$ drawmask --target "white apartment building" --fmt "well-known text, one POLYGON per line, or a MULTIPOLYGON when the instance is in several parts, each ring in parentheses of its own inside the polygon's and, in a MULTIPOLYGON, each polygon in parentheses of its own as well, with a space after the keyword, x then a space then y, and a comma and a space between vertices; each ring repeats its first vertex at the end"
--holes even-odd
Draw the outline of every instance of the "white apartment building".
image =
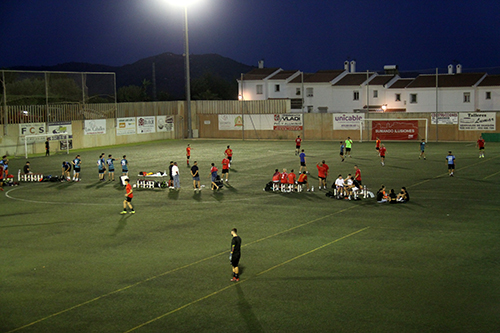
POLYGON ((500 75, 489 75, 485 73, 462 73, 462 65, 457 65, 456 72, 451 64, 446 74, 422 74, 414 78, 402 78, 396 74, 380 74, 373 72, 356 72, 356 63, 344 63, 344 69, 336 70, 322 70, 315 73, 303 73, 297 70, 288 71, 280 68, 263 68, 263 62, 259 63, 259 67, 243 75, 238 81, 240 98, 244 100, 290 99, 293 112, 374 112, 453 112, 500 111, 500 75))

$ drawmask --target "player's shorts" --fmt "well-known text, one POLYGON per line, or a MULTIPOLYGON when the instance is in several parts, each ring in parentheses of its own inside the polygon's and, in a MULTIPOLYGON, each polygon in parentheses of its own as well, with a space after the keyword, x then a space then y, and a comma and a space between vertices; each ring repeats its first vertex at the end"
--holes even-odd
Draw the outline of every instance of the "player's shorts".
POLYGON ((200 180, 200 177, 199 176, 195 176, 194 175, 193 180, 198 181, 200 180))
POLYGON ((128 173, 128 169, 122 169, 122 173, 128 173))
POLYGON ((339 153, 341 157, 342 156, 345 154, 342 152, 339 153))
POLYGON ((300 149, 301 146, 300 145, 296 145, 296 149, 300 149))
POLYGON ((228 173, 229 171, 229 169, 222 169, 222 174, 228 173))
POLYGON ((425 151, 425 149, 421 149, 421 152, 424 153, 425 151))
POLYGON ((385 158, 385 155, 380 155, 381 158, 385 158))
POLYGON ((455 168, 455 164, 448 164, 448 169, 454 169, 455 168))
POLYGON ((363 183, 359 180, 354 180, 353 183, 356 187, 360 188, 360 187, 362 184, 363 183))
POLYGON ((99 174, 104 174, 105 170, 106 169, 99 169, 99 174))
POLYGON ((376 151, 377 150, 381 149, 379 147, 375 147, 376 151))
POLYGON ((240 255, 234 255, 233 253, 231 261, 231 265, 234 267, 238 267, 240 259, 240 255))
POLYGON ((304 167, 306 166, 306 163, 304 162, 300 162, 300 165, 304 167))
POLYGON ((126 200, 127 202, 131 202, 132 201, 132 197, 128 197, 127 195, 126 200))
POLYGON ((350 152, 351 150, 351 148, 346 148, 346 152, 350 152))
POLYGON ((115 171, 114 168, 112 170, 110 167, 109 172, 114 172, 115 171))
POLYGON ((216 181, 217 177, 217 175, 212 175, 211 177, 211 181, 214 182, 216 181))
POLYGON ((232 161, 232 156, 227 156, 227 159, 230 161, 232 161))
POLYGON ((322 180, 326 180, 326 177, 322 177, 318 176, 319 179, 322 180))
POLYGON ((484 150, 485 148, 484 147, 480 147, 479 150, 484 150))
POLYGON ((190 159, 190 155, 187 155, 187 159, 189 160, 190 159))
POLYGON ((298 182, 299 185, 303 185, 307 184, 307 182, 298 182))
POLYGON ((79 167, 75 167, 74 170, 75 173, 80 173, 80 169, 81 170, 79 167))

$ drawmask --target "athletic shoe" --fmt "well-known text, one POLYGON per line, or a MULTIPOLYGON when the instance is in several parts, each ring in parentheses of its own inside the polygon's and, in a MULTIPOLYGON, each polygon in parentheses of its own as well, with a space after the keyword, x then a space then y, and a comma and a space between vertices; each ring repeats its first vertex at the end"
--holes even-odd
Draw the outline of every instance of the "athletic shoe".
POLYGON ((234 282, 239 282, 239 278, 236 278, 234 277, 229 281, 234 282))
POLYGON ((135 214, 135 210, 131 210, 133 211, 130 211, 130 214, 135 214))
POLYGON ((123 211, 119 213, 121 214, 124 215, 122 214, 127 214, 127 211, 123 211))

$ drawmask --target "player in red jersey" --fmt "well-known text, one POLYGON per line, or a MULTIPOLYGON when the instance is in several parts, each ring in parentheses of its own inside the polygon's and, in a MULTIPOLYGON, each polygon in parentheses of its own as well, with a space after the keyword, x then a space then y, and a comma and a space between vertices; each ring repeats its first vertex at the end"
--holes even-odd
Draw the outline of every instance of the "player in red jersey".
POLYGON ((295 189, 296 181, 296 176, 294 172, 294 169, 292 169, 288 175, 288 184, 289 190, 290 192, 294 190, 295 189))
POLYGON ((129 207, 130 211, 131 214, 135 214, 135 211, 131 203, 133 197, 133 193, 132 186, 129 182, 129 178, 126 178, 124 181, 126 186, 126 190, 125 199, 123 202, 123 212, 122 210, 121 214, 127 214, 127 206, 129 207))
POLYGON ((283 192, 285 192, 286 186, 288 182, 288 175, 286 167, 285 169, 284 167, 283 171, 280 176, 281 190, 283 192))
POLYGON ((362 193, 363 186, 362 185, 361 175, 361 172, 358 166, 356 165, 354 165, 355 173, 353 183, 354 181, 354 185, 359 188, 359 189, 362 193))
POLYGON ((321 189, 323 185, 324 186, 326 190, 326 176, 325 171, 326 171, 324 166, 323 163, 317 163, 318 175, 319 185, 319 189, 321 189))
POLYGON ((484 154, 485 142, 481 135, 477 141, 476 146, 478 147, 479 151, 479 158, 483 158, 485 157, 484 154))
POLYGON ((376 145, 375 149, 376 149, 379 156, 380 156, 380 151, 379 151, 380 149, 381 141, 378 136, 377 138, 376 136, 376 145))
POLYGON ((225 181, 228 182, 229 168, 230 160, 229 160, 227 155, 226 154, 224 158, 222 161, 222 175, 221 180, 223 180, 225 174, 225 181))
POLYGON ((295 151, 295 155, 298 155, 300 153, 301 143, 302 139, 300 138, 300 134, 295 140, 296 147, 295 151))
POLYGON ((189 162, 191 154, 191 149, 190 144, 187 144, 186 152, 187 164, 188 168, 190 166, 189 162))
POLYGON ((379 153, 381 160, 381 165, 383 166, 385 165, 385 161, 386 149, 384 145, 385 144, 381 144, 380 148, 379 149, 379 153))
POLYGON ((281 174, 278 169, 276 169, 273 175, 272 179, 273 187, 273 191, 275 191, 279 189, 280 180, 281 178, 281 174))
POLYGON ((229 169, 231 166, 232 158, 233 154, 233 150, 230 147, 230 145, 228 145, 227 148, 224 153, 225 153, 225 156, 226 154, 229 161, 229 169))
POLYGON ((300 186, 300 190, 304 184, 307 188, 307 191, 310 191, 308 182, 308 178, 305 170, 299 175, 298 184, 300 186))

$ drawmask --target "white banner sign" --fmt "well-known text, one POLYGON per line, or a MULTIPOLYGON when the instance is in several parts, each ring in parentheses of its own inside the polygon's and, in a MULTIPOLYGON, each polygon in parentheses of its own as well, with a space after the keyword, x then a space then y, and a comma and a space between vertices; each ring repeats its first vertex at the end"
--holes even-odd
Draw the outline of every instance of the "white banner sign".
MULTIPOLYGON (((46 134, 46 130, 45 123, 26 123, 24 124, 19 124, 19 136, 23 144, 25 141, 25 136, 28 135, 41 135, 46 134)), ((44 142, 45 138, 41 137, 39 138, 29 138, 28 143, 39 142, 44 142)))
POLYGON ((475 130, 496 131, 496 112, 475 112, 471 113, 459 112, 459 130, 475 130))
POLYGON ((84 135, 89 135, 106 134, 106 119, 97 119, 95 120, 85 120, 84 125, 84 135))
POLYGON ((240 115, 231 114, 229 115, 226 114, 218 116, 218 126, 219 130, 242 130, 244 125, 244 130, 273 130, 275 122, 273 114, 247 115, 242 116, 240 115))
MULTIPOLYGON (((63 134, 67 134, 69 135, 69 139, 73 139, 72 132, 72 123, 70 122, 55 122, 53 123, 49 123, 48 126, 48 134, 52 135, 63 134)), ((51 137, 51 140, 61 140, 65 139, 65 136, 59 136, 51 137)))
POLYGON ((364 122, 365 118, 363 113, 333 113, 333 130, 360 130, 360 125, 364 122))
MULTIPOLYGON (((438 125, 457 125, 458 123, 458 113, 438 113, 438 125)), ((431 124, 436 124, 436 113, 432 113, 431 116, 431 124)))
POLYGON ((137 117, 137 133, 140 134, 155 133, 155 116, 146 116, 142 117, 137 117))
POLYGON ((117 136, 126 135, 132 135, 136 134, 136 118, 134 117, 130 117, 126 118, 117 118, 117 122, 116 133, 117 136))
POLYGON ((157 116, 157 132, 173 132, 174 130, 174 117, 172 116, 157 116))
POLYGON ((274 122, 273 129, 276 130, 284 130, 301 131, 303 128, 303 123, 302 114, 275 114, 274 117, 274 122))

